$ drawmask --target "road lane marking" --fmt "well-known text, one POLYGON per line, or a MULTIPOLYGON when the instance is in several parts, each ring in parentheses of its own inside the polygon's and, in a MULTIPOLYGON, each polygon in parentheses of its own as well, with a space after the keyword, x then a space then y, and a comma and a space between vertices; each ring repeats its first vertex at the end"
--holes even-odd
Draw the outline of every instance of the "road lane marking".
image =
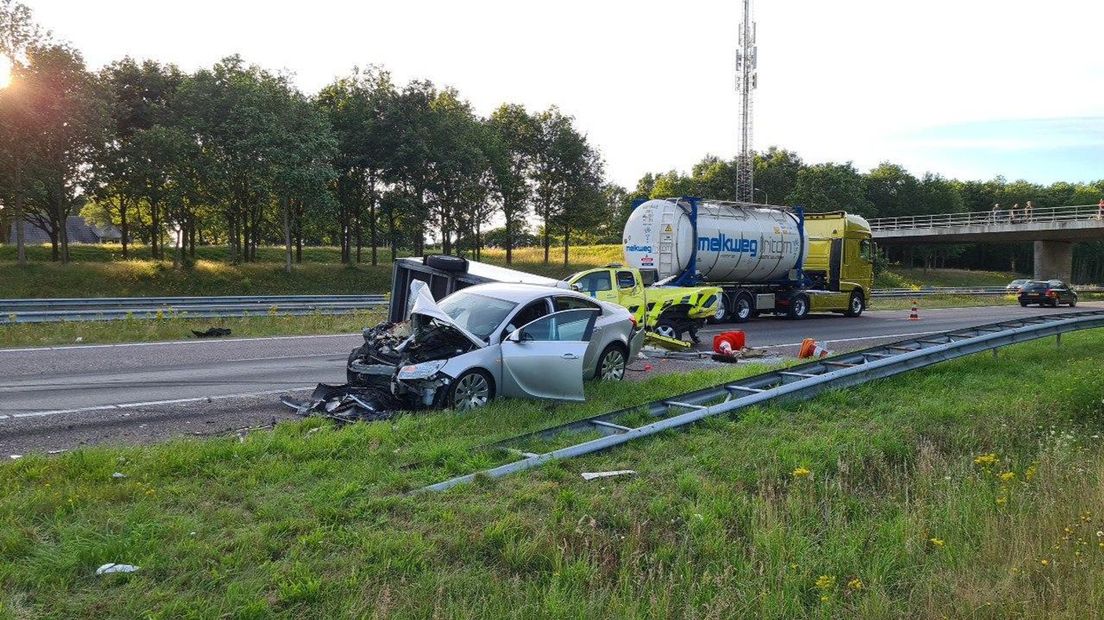
POLYGON ((50 416, 54 415, 117 410, 175 404, 182 404, 198 402, 203 402, 279 394, 300 391, 313 390, 315 386, 306 386, 256 392, 177 399, 105 405, 81 408, 9 414, 0 414, 0 420, 29 418, 50 416))

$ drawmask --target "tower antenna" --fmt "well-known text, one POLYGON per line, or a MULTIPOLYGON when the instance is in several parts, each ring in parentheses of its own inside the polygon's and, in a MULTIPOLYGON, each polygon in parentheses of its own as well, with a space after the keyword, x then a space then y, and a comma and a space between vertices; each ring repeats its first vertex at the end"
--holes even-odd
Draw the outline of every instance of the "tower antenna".
POLYGON ((747 202, 754 202, 754 167, 752 142, 753 134, 753 93, 757 86, 757 63, 756 24, 752 19, 751 0, 743 0, 743 19, 740 25, 739 44, 736 54, 736 90, 739 97, 739 110, 740 126, 738 140, 737 171, 737 200, 747 202))

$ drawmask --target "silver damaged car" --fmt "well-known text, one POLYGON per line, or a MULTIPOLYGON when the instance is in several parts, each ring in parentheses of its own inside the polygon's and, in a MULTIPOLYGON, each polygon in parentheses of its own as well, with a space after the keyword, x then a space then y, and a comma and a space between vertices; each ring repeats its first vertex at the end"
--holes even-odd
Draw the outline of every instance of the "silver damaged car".
POLYGON ((412 281, 407 323, 387 324, 365 331, 365 344, 350 354, 348 373, 349 385, 373 385, 388 392, 403 408, 448 407, 463 410, 481 407, 497 396, 583 401, 583 378, 622 380, 628 361, 638 355, 644 335, 625 308, 596 300, 573 290, 538 285, 495 283, 471 286, 435 302, 425 282, 412 281))

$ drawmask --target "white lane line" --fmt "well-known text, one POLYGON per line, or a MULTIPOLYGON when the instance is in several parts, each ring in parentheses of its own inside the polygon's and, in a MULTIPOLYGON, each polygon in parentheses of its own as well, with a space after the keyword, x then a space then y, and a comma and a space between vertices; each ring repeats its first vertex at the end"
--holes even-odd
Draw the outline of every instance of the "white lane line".
POLYGON ((153 406, 199 402, 204 402, 278 394, 300 391, 313 390, 315 386, 305 386, 275 390, 212 396, 129 403, 105 405, 72 409, 44 411, 10 414, 0 414, 0 420, 42 417, 55 415, 139 408, 153 406))
POLYGON ((21 353, 43 351, 59 351, 79 349, 92 349, 126 347, 139 347, 169 345, 194 345, 261 341, 330 338, 344 338, 360 336, 360 334, 352 333, 350 334, 335 334, 292 336, 281 336, 208 340, 191 340, 123 343, 55 346, 16 348, 0 348, 0 353, 21 353))

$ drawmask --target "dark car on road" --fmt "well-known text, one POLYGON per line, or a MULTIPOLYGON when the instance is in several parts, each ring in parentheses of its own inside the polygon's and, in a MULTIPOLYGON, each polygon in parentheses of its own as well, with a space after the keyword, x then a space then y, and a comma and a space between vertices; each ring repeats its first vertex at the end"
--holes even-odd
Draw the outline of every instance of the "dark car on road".
POLYGON ((1056 307, 1062 304, 1068 304, 1071 308, 1076 305, 1078 298, 1077 293, 1061 280, 1049 280, 1047 281, 1031 281, 1024 285, 1018 296, 1019 305, 1026 307, 1030 304, 1037 304, 1041 306, 1047 306, 1056 307))

